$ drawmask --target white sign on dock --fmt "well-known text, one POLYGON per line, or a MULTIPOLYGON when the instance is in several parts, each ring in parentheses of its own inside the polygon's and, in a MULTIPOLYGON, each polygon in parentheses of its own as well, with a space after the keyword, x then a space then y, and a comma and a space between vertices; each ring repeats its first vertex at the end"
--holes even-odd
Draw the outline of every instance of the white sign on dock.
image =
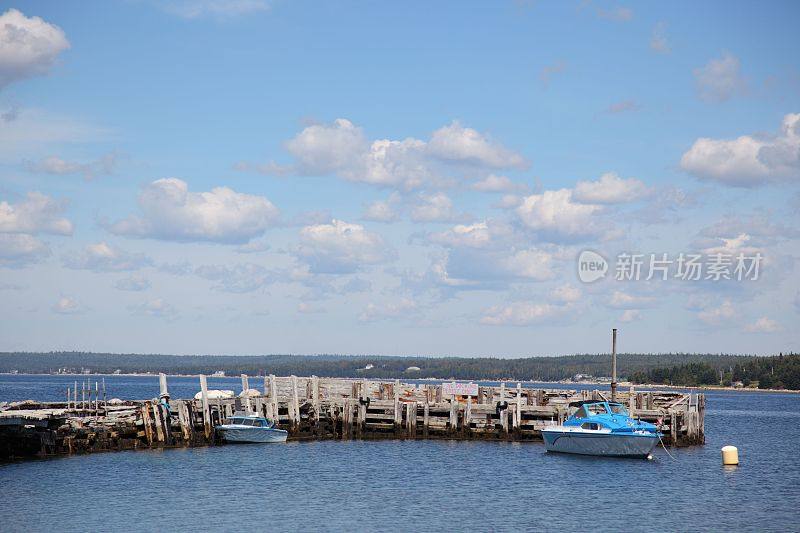
POLYGON ((478 384, 474 383, 461 383, 451 382, 442 384, 442 393, 445 398, 453 395, 462 396, 478 396, 478 384))

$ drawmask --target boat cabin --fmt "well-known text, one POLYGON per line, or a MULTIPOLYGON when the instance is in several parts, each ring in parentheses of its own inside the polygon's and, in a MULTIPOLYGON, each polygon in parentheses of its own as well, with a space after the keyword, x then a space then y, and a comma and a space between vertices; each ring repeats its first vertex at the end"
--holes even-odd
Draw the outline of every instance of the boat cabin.
POLYGON ((568 406, 577 408, 570 417, 576 419, 585 418, 589 418, 600 415, 619 415, 627 417, 628 413, 623 404, 614 402, 600 401, 580 401, 580 402, 571 402, 568 406))
POLYGON ((260 427, 271 428, 275 425, 273 421, 265 418, 252 415, 235 415, 227 419, 223 422, 227 425, 234 425, 252 427, 260 427))

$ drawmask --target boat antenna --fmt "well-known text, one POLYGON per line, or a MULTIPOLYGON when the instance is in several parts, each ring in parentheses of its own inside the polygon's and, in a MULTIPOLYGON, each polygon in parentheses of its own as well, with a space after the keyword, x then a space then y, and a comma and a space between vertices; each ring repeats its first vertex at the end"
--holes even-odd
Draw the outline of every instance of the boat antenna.
POLYGON ((612 366, 611 389, 611 398, 612 402, 616 402, 617 398, 617 364, 616 353, 617 333, 617 329, 613 327, 612 332, 612 366))

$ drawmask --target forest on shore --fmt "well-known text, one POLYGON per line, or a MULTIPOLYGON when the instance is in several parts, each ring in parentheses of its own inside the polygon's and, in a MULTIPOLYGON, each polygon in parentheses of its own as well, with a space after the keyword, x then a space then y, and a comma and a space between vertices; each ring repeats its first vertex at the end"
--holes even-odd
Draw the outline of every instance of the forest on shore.
POLYGON ((688 386, 715 385, 730 386, 740 384, 745 387, 756 386, 761 389, 781 389, 800 390, 800 354, 781 354, 777 356, 751 358, 726 365, 715 364, 703 361, 636 371, 628 377, 633 383, 649 383, 688 386))
MULTIPOLYGON (((82 352, 0 352, 0 372, 45 373, 88 371, 94 373, 128 373, 209 374, 222 370, 228 375, 261 375, 265 374, 386 379, 391 378, 486 380, 558 381, 571 379, 577 375, 597 377, 610 377, 610 354, 579 354, 563 356, 545 356, 521 358, 336 355, 241 355, 233 356, 211 355, 124 354, 82 352)), ((711 354, 631 354, 618 355, 619 379, 678 385, 689 385, 719 383, 719 371, 733 369, 730 380, 740 380, 743 376, 752 381, 754 376, 764 379, 764 368, 774 368, 785 385, 795 382, 781 374, 784 364, 766 363, 770 358, 741 355, 711 354)))

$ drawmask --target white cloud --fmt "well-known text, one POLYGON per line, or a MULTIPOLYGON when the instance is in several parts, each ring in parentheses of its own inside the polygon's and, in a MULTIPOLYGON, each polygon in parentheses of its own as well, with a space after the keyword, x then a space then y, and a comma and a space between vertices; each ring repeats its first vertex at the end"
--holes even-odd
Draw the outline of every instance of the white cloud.
POLYGON ((719 254, 728 255, 735 257, 742 253, 749 258, 759 252, 763 253, 763 249, 758 247, 747 244, 752 240, 751 236, 745 233, 742 233, 734 237, 729 238, 723 237, 719 237, 711 240, 712 244, 702 249, 703 253, 709 255, 719 254))
POLYGON ((397 221, 399 216, 393 205, 394 202, 391 199, 386 201, 377 201, 373 202, 367 206, 363 215, 362 218, 369 221, 389 223, 397 221))
POLYGON ((81 313, 84 309, 76 299, 68 296, 61 296, 57 302, 52 306, 52 311, 59 314, 76 314, 81 313))
POLYGON ((521 204, 516 208, 516 212, 523 224, 527 227, 537 232, 544 238, 555 241, 562 240, 579 240, 603 235, 607 230, 601 222, 598 216, 602 211, 602 206, 573 202, 573 192, 569 189, 561 189, 524 197, 521 204))
POLYGON ((492 251, 484 249, 463 248, 450 250, 442 257, 433 262, 425 278, 417 282, 424 281, 434 288, 451 292, 463 290, 497 290, 506 288, 510 282, 539 282, 555 278, 553 254, 543 250, 531 249, 492 251))
POLYGON ((178 313, 175 307, 165 301, 161 298, 155 298, 140 304, 128 306, 128 310, 134 314, 139 315, 143 315, 155 317, 161 317, 169 319, 176 317, 178 313))
POLYGON ((421 187, 427 184, 434 185, 443 180, 433 168, 425 152, 426 146, 425 142, 413 138, 409 138, 401 141, 387 140, 376 140, 370 146, 368 151, 361 156, 358 166, 345 170, 342 174, 347 179, 382 186, 392 186, 407 190, 421 187))
POLYGON ((578 288, 570 284, 566 284, 554 288, 550 292, 549 297, 551 301, 568 304, 575 303, 581 299, 582 295, 582 291, 578 288))
POLYGON ((155 3, 166 12, 187 19, 195 19, 204 17, 231 18, 252 14, 269 10, 270 6, 266 0, 171 0, 155 3))
POLYGON ((452 200, 445 194, 440 192, 431 194, 421 194, 418 196, 417 203, 411 210, 411 219, 415 222, 445 222, 452 221, 457 217, 453 210, 453 205, 452 200))
POLYGON ((0 267, 20 268, 32 264, 36 263, 46 258, 50 255, 50 250, 48 246, 38 239, 30 235, 24 234, 6 234, 0 233, 0 267))
POLYGON ((501 209, 513 209, 517 207, 522 203, 523 197, 517 195, 511 194, 506 194, 495 204, 492 206, 501 209))
POLYGON ((174 178, 158 179, 146 186, 138 198, 142 216, 130 216, 111 225, 109 229, 113 234, 176 241, 205 241, 225 243, 242 243, 262 234, 276 222, 280 211, 265 197, 239 193, 227 187, 217 187, 208 192, 189 192, 187 182, 174 178))
POLYGON ((297 161, 299 167, 306 173, 322 173, 346 171, 367 151, 368 144, 362 129, 356 126, 348 120, 340 118, 329 124, 319 124, 311 125, 302 130, 297 136, 286 143, 287 150, 292 154, 297 161))
POLYGON ((295 159, 294 165, 283 166, 273 162, 263 165, 241 163, 236 166, 242 170, 254 170, 272 174, 287 174, 314 175, 333 174, 350 181, 406 190, 447 185, 454 180, 446 175, 452 170, 463 170, 463 167, 520 168, 526 165, 524 158, 474 130, 454 122, 434 132, 429 143, 412 137, 400 140, 380 139, 369 141, 362 129, 346 119, 338 118, 333 123, 309 125, 286 144, 286 149, 295 159))
POLYGON ((524 191, 528 188, 524 185, 515 183, 512 180, 505 176, 491 174, 485 178, 471 185, 470 189, 481 192, 511 192, 524 191))
POLYGON ((464 127, 458 122, 454 121, 449 125, 441 128, 433 133, 428 146, 429 153, 443 160, 473 163, 493 168, 527 168, 527 162, 522 156, 493 141, 472 128, 464 127))
POLYGON ((648 194, 649 190, 645 184, 636 178, 622 179, 616 173, 610 172, 602 175, 598 181, 579 181, 574 189, 572 197, 575 201, 586 204, 614 204, 632 202, 640 199, 648 194))
POLYGON ((264 237, 260 238, 254 239, 238 246, 237 245, 236 252, 238 253, 245 254, 265 252, 271 249, 270 241, 264 237))
POLYGON ((618 290, 613 293, 608 305, 610 307, 618 309, 639 309, 649 307, 655 304, 656 300, 650 297, 632 295, 618 290))
POLYGON ((117 161, 117 155, 113 153, 104 156, 96 160, 83 163, 72 161, 68 161, 55 156, 50 156, 38 161, 26 161, 25 165, 28 170, 35 173, 49 174, 54 175, 62 175, 81 174, 85 180, 89 181, 99 176, 110 175, 114 173, 117 161))
POLYGON ((39 192, 29 192, 24 200, 16 204, 11 204, 5 201, 0 202, 0 233, 26 233, 30 234, 47 233, 59 235, 71 235, 73 231, 73 225, 69 220, 60 216, 66 208, 66 201, 57 201, 39 192))
POLYGON ((474 224, 466 225, 459 224, 448 230, 438 233, 431 234, 428 238, 430 242, 450 247, 486 248, 492 245, 492 232, 487 221, 483 221, 474 224))
POLYGON ((359 316, 359 320, 363 322, 371 322, 390 319, 401 319, 408 318, 418 311, 418 306, 416 302, 409 298, 402 298, 401 300, 380 305, 376 304, 370 302, 365 308, 359 316))
POLYGON ((653 30, 650 42, 651 49, 662 54, 667 54, 671 52, 671 48, 666 35, 666 25, 663 21, 656 24, 653 30))
POLYGON ((521 302, 517 302, 504 306, 495 306, 491 307, 484 312, 484 316, 480 320, 482 324, 500 326, 525 326, 545 322, 561 315, 564 311, 564 307, 543 303, 521 302))
POLYGON ((120 290, 131 291, 137 292, 146 290, 151 287, 151 282, 146 278, 135 274, 125 278, 121 279, 115 282, 114 287, 120 290))
POLYGON ((136 270, 152 264, 152 260, 143 253, 130 253, 109 245, 105 241, 87 245, 82 251, 66 255, 63 259, 63 263, 66 268, 82 270, 90 270, 96 272, 114 272, 136 270))
POLYGON ((552 267, 553 257, 550 253, 540 250, 529 249, 516 251, 499 262, 500 270, 513 277, 537 281, 542 281, 554 278, 552 267))
POLYGON ((363 226, 334 219, 330 224, 321 224, 304 227, 300 233, 301 242, 296 255, 310 266, 311 273, 343 273, 354 272, 363 266, 384 263, 395 258, 396 252, 384 242, 380 235, 365 230, 363 226))
POLYGON ((708 306, 697 313, 698 318, 706 324, 712 326, 723 326, 728 324, 737 314, 735 309, 730 300, 725 300, 718 306, 708 306))
POLYGON ((28 17, 13 7, 0 16, 0 89, 15 81, 38 75, 46 74, 55 62, 59 54, 70 46, 63 31, 58 27, 45 21, 38 17, 28 17))
POLYGON ((740 59, 725 51, 720 59, 711 59, 704 67, 695 68, 693 72, 699 97, 704 101, 713 102, 722 102, 727 100, 738 93, 744 92, 746 85, 744 78, 740 74, 740 59))
POLYGON ((641 318, 641 313, 639 310, 629 309, 623 312, 619 319, 622 323, 628 323, 640 320, 641 318))
POLYGON ((202 278, 218 282, 213 288, 226 292, 237 293, 243 293, 255 291, 269 284, 271 277, 269 271, 263 267, 255 264, 248 263, 246 264, 236 264, 231 267, 219 265, 207 265, 201 266, 195 269, 195 273, 202 278))
POLYGON ((800 113, 786 115, 783 119, 780 133, 776 136, 767 137, 741 136, 732 140, 705 138, 699 138, 681 158, 681 168, 701 179, 713 181, 727 185, 743 187, 753 187, 772 182, 795 181, 800 177, 800 113))
POLYGON ((767 317, 761 317, 751 324, 745 325, 745 331, 753 333, 772 333, 780 331, 782 329, 779 323, 767 317))

